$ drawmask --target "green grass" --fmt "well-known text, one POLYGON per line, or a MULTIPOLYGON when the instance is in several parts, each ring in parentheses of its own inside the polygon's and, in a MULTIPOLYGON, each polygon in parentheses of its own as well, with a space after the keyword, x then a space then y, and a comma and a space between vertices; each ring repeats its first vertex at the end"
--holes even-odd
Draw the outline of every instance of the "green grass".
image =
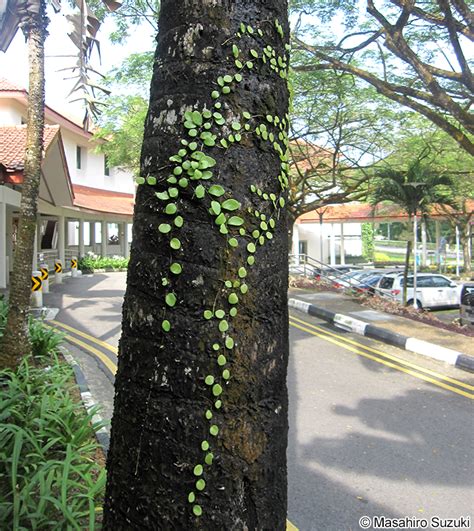
MULTIPOLYGON (((72 370, 58 355, 57 350, 62 338, 53 331, 47 330, 38 322, 31 322, 30 327, 30 337, 35 355, 24 359, 16 371, 0 370, 0 529, 22 530, 26 529, 69 530, 96 529, 101 517, 101 506, 105 484, 105 471, 101 465, 96 463, 98 445, 95 439, 95 431, 102 426, 93 424, 93 416, 97 410, 86 412, 78 397, 72 370)), ((5 303, 0 300, 0 331, 4 328, 5 303)))
POLYGON ((81 258, 78 262, 78 268, 84 272, 84 273, 93 272, 96 270, 105 269, 114 270, 123 270, 128 268, 129 259, 121 257, 87 257, 89 256, 81 258))

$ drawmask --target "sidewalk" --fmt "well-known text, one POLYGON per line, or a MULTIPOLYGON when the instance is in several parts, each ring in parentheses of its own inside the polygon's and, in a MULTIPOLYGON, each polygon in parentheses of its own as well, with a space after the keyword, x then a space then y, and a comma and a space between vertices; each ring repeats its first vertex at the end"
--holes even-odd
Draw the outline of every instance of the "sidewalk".
POLYGON ((366 307, 346 295, 329 291, 323 292, 306 289, 292 288, 289 291, 289 298, 301 300, 328 311, 349 316, 394 333, 435 344, 445 348, 457 351, 467 355, 474 356, 474 338, 429 325, 408 318, 377 311, 366 307))

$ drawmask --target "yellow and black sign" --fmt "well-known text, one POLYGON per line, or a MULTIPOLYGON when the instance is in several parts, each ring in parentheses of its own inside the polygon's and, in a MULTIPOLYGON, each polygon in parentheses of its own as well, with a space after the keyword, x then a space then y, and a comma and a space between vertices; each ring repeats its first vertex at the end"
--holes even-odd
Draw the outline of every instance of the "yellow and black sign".
POLYGON ((31 288, 33 292, 38 291, 40 291, 42 288, 42 281, 41 276, 33 276, 31 277, 32 283, 32 288, 31 288))
POLYGON ((71 268, 73 268, 77 269, 77 259, 73 259, 75 258, 71 259, 71 268))
POLYGON ((62 273, 62 266, 61 262, 55 262, 55 272, 58 273, 62 273))
POLYGON ((40 267, 41 277, 42 281, 47 280, 48 280, 49 276, 49 272, 47 267, 40 267))

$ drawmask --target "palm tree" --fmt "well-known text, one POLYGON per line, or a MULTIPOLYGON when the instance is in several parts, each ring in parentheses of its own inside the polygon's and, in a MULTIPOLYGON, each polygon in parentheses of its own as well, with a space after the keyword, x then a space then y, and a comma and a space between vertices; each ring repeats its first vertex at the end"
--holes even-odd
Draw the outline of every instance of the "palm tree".
MULTIPOLYGON (((374 188, 371 198, 371 203, 375 206, 383 202, 393 203, 401 207, 408 215, 409 219, 414 225, 414 233, 416 238, 416 221, 419 214, 426 218, 432 206, 436 204, 441 205, 451 204, 449 188, 452 184, 452 178, 447 174, 431 172, 429 168, 422 163, 423 156, 421 156, 409 164, 406 170, 400 170, 389 168, 378 173, 374 183, 374 188)), ((405 265, 404 270, 403 304, 407 304, 407 280, 410 256, 413 243, 410 238, 407 242, 405 265)))
MULTIPOLYGON (((5 52, 18 28, 22 29, 28 43, 29 71, 29 86, 27 120, 27 139, 17 241, 15 248, 14 261, 15 266, 11 276, 8 317, 0 351, 0 368, 17 366, 23 356, 28 355, 31 350, 27 330, 30 296, 30 280, 32 269, 34 242, 37 218, 37 208, 43 152, 44 112, 45 95, 44 56, 44 42, 47 35, 48 19, 46 15, 46 0, 30 0, 24 4, 10 2, 7 6, 6 12, 9 18, 0 25, 0 35, 5 52)), ((86 101, 84 127, 87 127, 91 115, 97 115, 98 109, 94 94, 95 89, 104 90, 99 86, 90 87, 89 74, 91 68, 88 61, 92 48, 96 44, 95 35, 98 29, 98 21, 88 12, 85 2, 81 0, 79 12, 69 16, 75 30, 69 35, 78 48, 79 59, 78 64, 71 68, 77 74, 77 82, 72 91, 82 93, 81 99, 86 101)), ((120 4, 114 0, 102 0, 110 10, 116 9, 120 4)), ((60 5, 56 0, 52 0, 53 7, 58 10, 60 5)))
POLYGON ((234 2, 194 2, 191 10, 176 2, 162 2, 158 39, 141 160, 141 177, 135 206, 133 239, 124 306, 111 441, 108 457, 108 480, 104 510, 104 529, 286 529, 287 485, 286 481, 288 321, 287 305, 288 255, 285 203, 287 185, 288 33, 286 3, 278 0, 238 0, 234 2))

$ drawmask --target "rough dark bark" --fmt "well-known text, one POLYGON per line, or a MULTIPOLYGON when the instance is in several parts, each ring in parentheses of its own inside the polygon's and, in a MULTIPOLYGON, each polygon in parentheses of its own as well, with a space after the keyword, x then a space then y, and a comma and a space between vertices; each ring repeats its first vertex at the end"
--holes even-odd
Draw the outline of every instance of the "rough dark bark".
POLYGON ((140 186, 135 207, 134 233, 125 301, 110 451, 104 525, 107 530, 154 529, 285 529, 287 498, 286 464, 288 324, 287 320, 288 238, 284 199, 287 180, 278 150, 287 148, 286 121, 280 126, 289 106, 285 70, 272 71, 270 59, 264 64, 261 59, 263 47, 269 45, 284 59, 288 33, 286 0, 184 0, 180 2, 164 0, 161 7, 158 42, 142 156, 142 174, 149 182, 140 186), (182 162, 168 160, 181 149, 180 139, 192 140, 183 124, 185 111, 211 109, 220 102, 224 123, 209 120, 218 145, 197 147, 216 161, 210 180, 192 179, 184 172, 190 183, 172 184, 179 196, 169 201, 159 199, 154 193, 168 190, 167 178, 182 162), (227 215, 243 218, 242 228, 227 223, 229 235, 220 233, 216 215, 210 214, 211 201, 223 202, 231 197, 241 204, 227 215), (232 88, 228 95, 217 81, 219 77, 240 72, 243 79, 226 85, 232 88), (174 203, 184 223, 181 229, 174 225, 175 216, 164 213, 168 203, 174 203), (232 133, 242 135, 225 149, 220 144, 220 139, 232 133), (233 45, 237 45, 244 68, 234 65, 233 45), (212 197, 209 186, 222 185, 225 195, 212 197), (225 311, 225 318, 204 316, 204 311, 225 311), (182 274, 169 273, 172 262, 182 265, 182 274), (251 35, 246 27, 240 39, 237 35, 241 23, 252 26, 251 35), (164 300, 172 292, 177 302, 172 308, 164 300), (179 238, 181 249, 169 248, 173 237, 179 238), (256 127, 265 123, 266 133, 255 134, 256 127), (170 322, 171 331, 163 332, 163 320, 170 322), (201 450, 202 441, 209 441, 209 452, 201 450), (231 293, 238 295, 239 304, 231 304, 231 293), (255 256, 255 265, 247 265, 248 256, 255 256), (233 122, 242 124, 240 131, 231 128, 233 122), (206 463, 210 451, 213 455, 212 466, 206 463), (211 435, 211 426, 218 428, 218 436, 211 435), (220 96, 215 100, 210 92, 218 90, 220 96), (238 309, 237 315, 230 316, 232 306, 238 309), (264 138, 275 132, 274 142, 264 138), (252 58, 252 48, 260 57, 252 58), (283 26, 278 32, 277 18, 283 26))
POLYGON ((44 109, 44 43, 48 21, 45 12, 45 1, 38 1, 39 12, 28 14, 22 24, 22 29, 27 37, 29 62, 29 91, 27 121, 27 138, 18 233, 14 256, 14 267, 11 277, 9 300, 9 309, 5 332, 0 351, 0 367, 17 367, 22 357, 30 354, 31 348, 28 336, 28 314, 31 291, 31 278, 34 242, 37 218, 37 208, 43 151, 44 109))

